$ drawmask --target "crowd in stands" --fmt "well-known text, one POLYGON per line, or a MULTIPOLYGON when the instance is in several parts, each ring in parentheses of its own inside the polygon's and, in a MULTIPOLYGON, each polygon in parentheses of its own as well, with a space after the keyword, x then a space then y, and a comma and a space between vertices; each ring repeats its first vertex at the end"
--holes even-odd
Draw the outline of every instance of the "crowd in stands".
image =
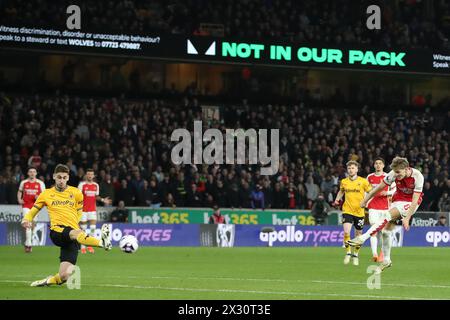
POLYGON ((17 203, 16 195, 19 182, 25 177, 27 166, 32 165, 38 169, 38 175, 49 188, 52 184, 52 170, 57 163, 67 164, 71 170, 70 185, 76 186, 83 178, 87 168, 94 168, 102 197, 110 196, 115 206, 122 200, 125 206, 206 207, 214 206, 241 208, 310 209, 319 196, 323 196, 328 203, 332 202, 338 190, 339 182, 346 174, 346 161, 355 160, 361 164, 359 175, 366 176, 373 171, 373 160, 380 155, 386 162, 385 171, 395 155, 407 157, 411 165, 421 171, 425 178, 424 199, 420 210, 438 211, 449 205, 450 183, 449 152, 450 112, 442 113, 400 111, 375 112, 366 107, 356 110, 348 110, 334 106, 311 107, 304 103, 296 105, 250 105, 245 101, 238 105, 222 106, 221 121, 203 121, 204 128, 215 127, 225 132, 226 128, 280 129, 280 171, 272 176, 262 176, 258 165, 174 165, 171 160, 171 149, 176 143, 169 140, 174 129, 183 128, 193 131, 194 120, 202 120, 202 108, 196 99, 185 99, 181 101, 157 100, 96 99, 54 94, 50 97, 17 95, 0 92, 0 204, 17 203))
MULTIPOLYGON (((272 38, 311 43, 323 43, 335 45, 370 45, 388 47, 436 48, 449 48, 450 22, 450 5, 448 1, 414 0, 379 0, 375 1, 321 0, 282 1, 278 0, 236 0, 218 1, 196 0, 153 0, 133 1, 129 0, 107 1, 86 0, 77 2, 82 11, 82 30, 91 32, 137 34, 163 34, 208 35, 208 31, 201 28, 202 24, 215 24, 221 26, 224 36, 255 39, 265 39, 272 38), (368 16, 366 12, 367 6, 376 4, 381 7, 382 21, 381 30, 370 30, 365 26, 368 16)), ((65 29, 67 16, 66 9, 73 2, 68 0, 59 1, 41 0, 5 0, 0 3, 0 19, 4 25, 54 28, 65 29)))

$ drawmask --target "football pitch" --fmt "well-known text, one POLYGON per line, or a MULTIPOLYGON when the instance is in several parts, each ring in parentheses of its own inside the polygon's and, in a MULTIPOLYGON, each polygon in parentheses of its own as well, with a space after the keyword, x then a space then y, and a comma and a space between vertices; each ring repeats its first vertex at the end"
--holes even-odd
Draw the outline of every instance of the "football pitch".
POLYGON ((125 254, 115 247, 110 253, 97 249, 95 254, 79 255, 78 264, 80 268, 80 289, 70 289, 65 285, 61 286, 34 288, 29 286, 31 282, 57 272, 59 250, 55 247, 35 247, 33 253, 25 254, 22 247, 0 246, 0 299, 131 299, 230 300, 236 299, 244 300, 357 299, 450 299, 450 277, 449 272, 450 250, 446 248, 392 248, 393 266, 381 274, 381 289, 367 289, 367 278, 374 274, 367 274, 367 268, 373 264, 370 260, 370 250, 367 246, 361 250, 359 266, 343 265, 344 249, 319 247, 299 248, 264 248, 144 247, 134 254, 125 254))

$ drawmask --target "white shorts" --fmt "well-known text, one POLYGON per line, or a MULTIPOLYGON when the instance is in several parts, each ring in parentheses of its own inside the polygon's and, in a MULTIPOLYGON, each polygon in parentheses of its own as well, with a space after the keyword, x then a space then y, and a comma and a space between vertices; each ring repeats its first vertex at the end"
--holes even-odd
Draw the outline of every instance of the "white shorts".
POLYGON ((96 211, 91 211, 93 212, 82 212, 82 214, 80 222, 87 222, 89 220, 97 220, 97 215, 96 211))
POLYGON ((28 208, 22 208, 22 212, 23 216, 22 218, 32 209, 28 208))
POLYGON ((388 210, 370 209, 369 208, 369 212, 368 216, 370 225, 372 225, 376 223, 380 220, 384 218, 386 216, 384 216, 388 210))
MULTIPOLYGON (((402 218, 405 218, 408 210, 411 205, 411 202, 403 201, 396 201, 398 202, 393 202, 390 207, 390 209, 395 208, 400 212, 402 218)), ((415 213, 414 211, 413 215, 415 213)), ((416 210, 417 212, 417 209, 416 210)))

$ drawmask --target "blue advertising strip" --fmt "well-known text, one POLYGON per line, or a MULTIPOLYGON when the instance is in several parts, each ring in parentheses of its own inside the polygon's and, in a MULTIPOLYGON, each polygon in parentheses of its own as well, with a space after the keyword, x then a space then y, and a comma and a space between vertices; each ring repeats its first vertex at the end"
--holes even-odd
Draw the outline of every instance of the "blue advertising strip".
MULTIPOLYGON (((285 247, 311 247, 315 246, 336 247, 342 246, 343 240, 343 231, 341 226, 327 226, 273 225, 268 226, 258 225, 234 225, 233 229, 231 225, 222 225, 228 228, 212 228, 212 225, 190 224, 157 225, 145 224, 115 223, 110 225, 113 245, 117 246, 121 238, 126 235, 132 235, 137 238, 140 246, 212 246, 227 244, 227 246, 246 247, 262 246, 285 247), (271 227, 274 232, 263 232, 264 227, 271 227)), ((408 246, 425 247, 450 247, 450 227, 413 227, 407 232, 398 225, 392 234, 394 247, 408 246)), ((19 223, 0 223, 0 245, 14 245, 21 244, 23 240, 12 242, 7 240, 15 235, 20 227, 19 223)), ((40 241, 35 245, 54 245, 49 238, 49 231, 46 224, 42 224, 40 231, 36 234, 40 241)), ((100 237, 100 229, 98 228, 93 236, 100 237)), ((369 240, 364 244, 369 247, 369 240)))
MULTIPOLYGON (((117 223, 111 223, 110 225, 112 241, 113 246, 118 246, 120 239, 126 235, 132 235, 136 237, 140 246, 200 246, 200 239, 199 234, 200 224, 161 225, 139 224, 117 223)), ((7 242, 8 234, 7 227, 8 229, 7 223, 0 223, 0 245, 12 244, 7 242)), ((43 233, 45 240, 42 239, 41 245, 53 245, 49 235, 50 231, 46 225, 47 232, 43 233)), ((101 224, 97 226, 94 236, 100 238, 101 234, 100 229, 101 224)))
POLYGON ((438 247, 450 247, 450 227, 418 227, 416 228, 411 228, 410 230, 403 233, 403 246, 415 246, 438 247))
MULTIPOLYGON (((264 226, 242 225, 236 225, 235 246, 263 246, 286 247, 336 246, 339 247, 343 245, 343 232, 341 226, 265 226, 274 228, 274 232, 267 233, 261 232, 264 226)), ((406 246, 429 247, 450 247, 450 229, 447 227, 420 227, 412 228, 406 232, 399 225, 392 233, 393 246, 397 247, 406 246)), ((369 240, 364 244, 369 247, 369 240)), ((364 232, 369 228, 366 226, 364 232)))
POLYGON ((266 226, 240 225, 236 225, 235 246, 272 246, 281 247, 304 246, 342 246, 343 242, 343 232, 342 227, 336 226, 288 226, 266 226), (268 233, 262 232, 263 227, 272 227, 275 231, 268 233))
POLYGON ((140 246, 200 246, 199 228, 199 224, 160 225, 138 224, 116 223, 118 224, 111 224, 111 233, 113 246, 118 244, 121 238, 126 235, 132 235, 136 237, 140 246))

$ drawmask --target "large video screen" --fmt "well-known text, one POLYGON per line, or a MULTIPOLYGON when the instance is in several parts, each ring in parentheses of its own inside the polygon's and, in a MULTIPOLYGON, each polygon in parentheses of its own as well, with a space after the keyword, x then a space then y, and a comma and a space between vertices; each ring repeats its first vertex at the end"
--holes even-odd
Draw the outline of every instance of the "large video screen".
POLYGON ((159 34, 145 35, 105 34, 76 31, 21 27, 12 27, 0 25, 0 44, 3 48, 27 50, 41 50, 53 52, 67 52, 100 55, 121 55, 155 59, 215 63, 250 64, 314 68, 332 68, 415 73, 450 75, 450 52, 433 51, 421 49, 375 48, 323 46, 277 41, 268 42, 264 41, 236 41, 232 39, 197 36, 157 35, 159 34))

